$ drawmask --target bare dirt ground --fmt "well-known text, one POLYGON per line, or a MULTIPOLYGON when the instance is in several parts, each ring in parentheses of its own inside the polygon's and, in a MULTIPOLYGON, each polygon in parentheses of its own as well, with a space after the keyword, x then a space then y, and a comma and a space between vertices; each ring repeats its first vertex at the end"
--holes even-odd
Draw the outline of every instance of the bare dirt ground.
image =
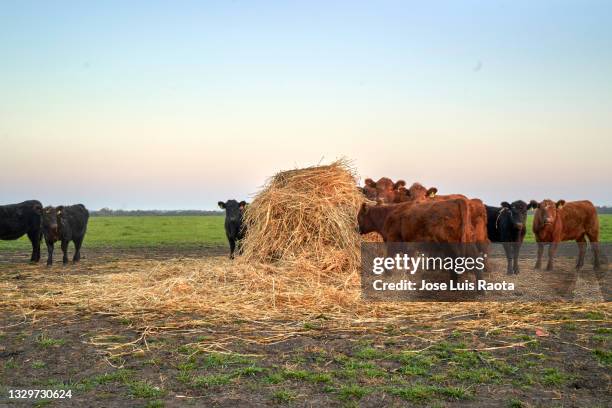
MULTIPOLYGON (((609 303, 581 304, 572 309, 554 307, 540 317, 539 325, 463 330, 462 321, 487 319, 487 305, 425 324, 408 315, 391 325, 354 326, 341 330, 326 330, 328 323, 326 316, 298 323, 287 315, 287 325, 293 333, 276 342, 257 343, 242 334, 256 327, 264 337, 270 326, 262 322, 259 326, 239 320, 223 325, 201 324, 194 328, 155 331, 138 321, 101 313, 21 314, 13 312, 0 314, 0 406, 79 406, 104 407, 127 406, 159 407, 166 406, 325 406, 536 407, 607 407, 612 405, 612 384, 610 376, 612 332, 609 303), (73 398, 58 400, 9 400, 9 389, 58 389, 71 390, 73 398), (224 340, 225 348, 207 352, 197 345, 212 338, 224 340), (112 349, 116 343, 139 344, 138 352, 119 353, 112 349)), ((0 264, 0 282, 25 286, 32 273, 39 273, 52 280, 54 274, 90 275, 114 272, 113 262, 129 260, 192 258, 226 255, 226 248, 199 248, 177 249, 88 250, 80 265, 31 266, 26 264, 27 253, 3 254, 0 264), (108 268, 95 267, 104 262, 108 268)), ((206 320, 206 316, 188 316, 176 314, 164 317, 166 323, 189 319, 206 320)), ((509 303, 508 313, 541 313, 539 309, 520 308, 509 303)))

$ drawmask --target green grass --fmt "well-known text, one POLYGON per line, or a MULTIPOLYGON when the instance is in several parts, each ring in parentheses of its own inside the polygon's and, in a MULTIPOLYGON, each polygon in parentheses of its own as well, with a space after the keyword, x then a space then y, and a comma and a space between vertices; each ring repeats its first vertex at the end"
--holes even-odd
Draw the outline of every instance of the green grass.
POLYGON ((286 379, 290 379, 300 381, 305 381, 313 383, 329 383, 333 380, 329 373, 321 372, 312 372, 304 370, 285 370, 280 374, 286 379))
POLYGON ((46 363, 42 361, 38 360, 32 362, 32 368, 37 369, 41 369, 45 367, 46 367, 46 363))
POLYGON ((226 385, 230 383, 233 377, 228 374, 212 374, 210 375, 198 376, 194 378, 193 382, 194 386, 199 387, 210 387, 226 385))
POLYGON ((231 365, 235 365, 254 364, 254 361, 251 359, 239 354, 232 354, 212 353, 205 356, 202 363, 205 368, 211 368, 216 367, 223 368, 227 367, 231 365))
POLYGON ((112 372, 102 374, 97 376, 93 378, 92 382, 98 385, 112 383, 114 382, 127 383, 130 381, 133 376, 133 372, 129 370, 125 369, 119 369, 112 372))
POLYGON ((422 402, 438 396, 456 400, 463 399, 467 399, 471 397, 470 392, 463 388, 457 387, 444 387, 418 384, 415 384, 403 387, 394 387, 387 390, 390 394, 395 395, 405 400, 413 402, 422 402))
MULTIPOLYGON (((153 247, 174 246, 223 245, 227 244, 224 229, 224 216, 123 216, 121 217, 93 217, 89 219, 87 235, 83 244, 85 248, 106 247, 153 247)), ((6 249, 15 250, 28 250, 31 246, 26 236, 14 241, 0 241, 0 250, 6 249)))
MULTIPOLYGON (((226 244, 224 229, 224 216, 152 216, 90 217, 88 231, 84 244, 85 248, 116 247, 148 247, 181 246, 186 247, 204 245, 216 246, 226 244)), ((612 214, 600 214, 600 242, 612 242, 612 214)), ((0 241, 0 249, 19 250, 27 251, 31 246, 26 236, 14 241, 0 241)), ((528 229, 525 242, 534 242, 531 226, 533 215, 528 216, 528 229)), ((318 329, 317 327, 307 324, 307 328, 318 329)))
POLYGON ((544 368, 542 375, 542 384, 549 386, 558 386, 563 384, 569 380, 568 375, 562 372, 555 368, 544 368))
POLYGON ((609 367, 612 366, 612 351, 603 350, 599 349, 595 349, 592 353, 601 364, 609 367))
POLYGON ((278 390, 272 395, 272 399, 277 403, 281 404, 285 404, 297 398, 297 394, 289 390, 278 390))
POLYGON ((136 381, 129 384, 130 393, 133 397, 138 398, 158 398, 166 394, 166 391, 145 381, 136 381))
POLYGON ((359 400, 370 393, 371 393, 371 390, 365 387, 355 384, 346 385, 341 388, 338 392, 339 398, 343 400, 347 400, 354 399, 359 400))
POLYGON ((56 346, 60 346, 64 344, 66 340, 62 339, 54 339, 43 333, 36 338, 36 341, 39 346, 45 348, 56 346))

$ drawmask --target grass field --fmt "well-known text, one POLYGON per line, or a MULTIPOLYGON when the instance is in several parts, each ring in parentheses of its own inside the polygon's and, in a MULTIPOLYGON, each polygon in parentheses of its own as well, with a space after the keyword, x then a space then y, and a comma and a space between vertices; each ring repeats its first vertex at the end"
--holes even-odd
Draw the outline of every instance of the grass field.
MULTIPOLYGON (((224 216, 124 216, 120 217, 90 217, 84 247, 152 247, 175 246, 220 245, 227 244, 224 229, 224 216)), ((0 241, 0 249, 26 249, 31 245, 25 236, 15 241, 0 241)))
MULTIPOLYGON (((120 247, 124 248, 143 247, 169 247, 173 246, 184 247, 204 245, 209 246, 226 245, 226 241, 223 224, 224 216, 127 216, 123 217, 91 217, 84 246, 89 247, 120 247)), ((601 242, 612 242, 612 214, 600 215, 601 242)), ((20 250, 29 248, 30 244, 25 236, 15 241, 0 241, 0 249, 20 250)), ((533 234, 531 230, 532 216, 528 220, 529 226, 525 242, 534 242, 533 234)))

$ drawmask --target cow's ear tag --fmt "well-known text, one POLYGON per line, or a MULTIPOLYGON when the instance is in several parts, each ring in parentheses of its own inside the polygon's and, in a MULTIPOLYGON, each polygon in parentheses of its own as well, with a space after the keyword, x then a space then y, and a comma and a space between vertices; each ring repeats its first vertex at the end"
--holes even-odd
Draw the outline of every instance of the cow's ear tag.
POLYGON ((436 193, 432 191, 433 192, 430 192, 429 196, 430 198, 434 198, 436 194, 436 193))
POLYGON ((61 215, 62 211, 61 213, 61 210, 57 212, 57 215, 61 215))

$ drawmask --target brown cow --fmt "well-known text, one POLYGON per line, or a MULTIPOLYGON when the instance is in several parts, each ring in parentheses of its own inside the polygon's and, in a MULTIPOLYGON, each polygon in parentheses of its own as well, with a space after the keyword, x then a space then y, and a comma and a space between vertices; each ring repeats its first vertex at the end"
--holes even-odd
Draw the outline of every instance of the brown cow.
MULTIPOLYGON (((366 234, 372 232, 378 232, 382 237, 384 242, 433 243, 441 244, 463 244, 461 245, 443 245, 438 249, 443 256, 465 256, 476 257, 479 249, 477 245, 471 245, 472 229, 470 218, 469 201, 464 198, 458 198, 439 201, 410 201, 403 203, 371 206, 365 203, 361 206, 357 217, 360 234, 366 234)), ((481 271, 476 269, 476 280, 481 279, 481 271)), ((459 276, 454 272, 451 277, 456 281, 459 276)), ((433 250, 431 246, 426 246, 428 251, 433 250)), ((485 260, 485 270, 487 269, 485 260)))
POLYGON ((535 269, 540 269, 543 251, 545 243, 550 243, 548 258, 547 270, 553 270, 553 261, 559 242, 574 240, 578 243, 579 253, 576 269, 583 267, 586 248, 586 236, 592 245, 594 257, 594 270, 600 269, 599 248, 599 222, 596 210, 593 204, 588 200, 568 202, 561 200, 555 202, 547 199, 537 204, 533 224, 533 229, 538 245, 538 251, 535 269))
POLYGON ((470 218, 472 226, 472 234, 469 239, 469 242, 488 244, 487 225, 487 220, 486 209, 483 203, 480 199, 469 199, 465 196, 461 194, 437 195, 437 188, 433 187, 428 189, 419 183, 414 183, 409 189, 400 189, 397 196, 400 202, 407 202, 409 201, 422 202, 426 200, 441 201, 452 199, 467 199, 470 210, 470 218))
MULTIPOLYGON (((421 184, 415 181, 409 189, 404 188, 399 191, 397 195, 398 201, 403 202, 411 202, 442 201, 458 199, 468 200, 471 226, 471 234, 468 242, 475 243, 478 250, 483 253, 488 253, 488 245, 489 243, 487 231, 487 212, 483 202, 479 199, 469 199, 465 196, 461 194, 437 195, 438 189, 434 187, 426 188, 421 184)), ((485 270, 488 270, 488 262, 485 260, 485 270)))
POLYGON ((381 205, 374 206, 364 203, 360 209, 358 216, 359 229, 361 234, 377 232, 382 236, 385 242, 430 242, 453 243, 467 243, 471 234, 471 227, 469 219, 469 210, 467 200, 463 199, 423 202, 409 202, 397 204, 381 205))
MULTIPOLYGON (((374 206, 364 203, 358 214, 358 221, 360 233, 365 234, 372 232, 378 232, 386 243, 400 242, 415 243, 465 244, 458 246, 442 246, 443 256, 450 256, 449 250, 456 256, 476 256, 475 247, 466 244, 470 243, 471 227, 468 200, 459 198, 440 201, 407 202, 398 204, 378 205, 374 206)), ((481 279, 481 271, 477 270, 476 275, 477 279, 481 279)), ((457 274, 453 273, 452 278, 457 280, 457 274)))
POLYGON ((397 201, 396 197, 400 188, 404 188, 406 184, 404 180, 399 180, 395 183, 390 179, 386 177, 381 177, 378 181, 374 182, 371 178, 367 178, 364 182, 365 184, 362 191, 369 200, 376 201, 383 203, 393 203, 397 201))

